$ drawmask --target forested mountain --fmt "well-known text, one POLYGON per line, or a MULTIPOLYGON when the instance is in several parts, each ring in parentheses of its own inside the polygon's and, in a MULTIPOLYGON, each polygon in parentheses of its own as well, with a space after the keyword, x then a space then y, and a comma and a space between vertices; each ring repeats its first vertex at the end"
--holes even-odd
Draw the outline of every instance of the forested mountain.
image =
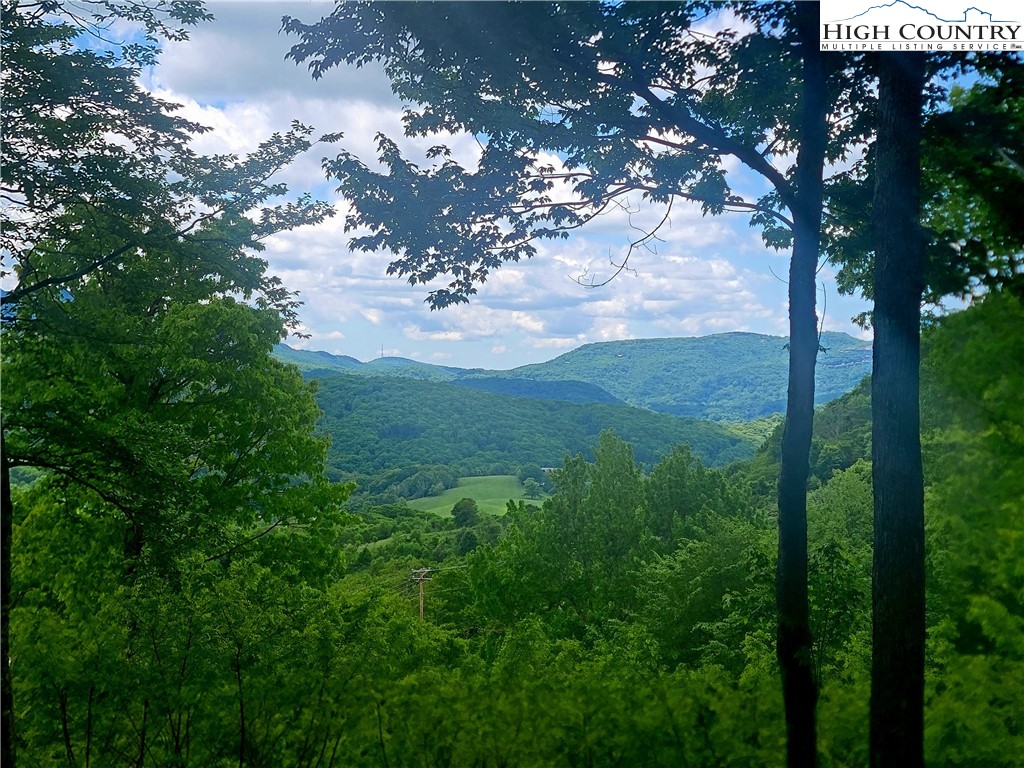
MULTIPOLYGON (((538 399, 564 400, 570 402, 622 402, 675 416, 722 421, 747 421, 782 412, 785 406, 788 356, 787 338, 747 333, 729 333, 700 337, 628 340, 588 344, 546 362, 500 372, 437 366, 403 358, 384 357, 363 364, 351 357, 294 349, 282 344, 276 349, 279 358, 298 365, 307 377, 320 377, 334 372, 458 382, 477 389, 538 399)), ((823 404, 851 390, 871 370, 871 344, 842 333, 824 332, 817 368, 816 403, 823 404)))
POLYGON ((573 403, 597 403, 624 404, 623 401, 613 396, 599 386, 580 381, 566 380, 537 380, 495 376, 471 376, 453 380, 453 384, 481 391, 542 400, 552 400, 573 403))
POLYGON ((588 454, 601 430, 610 429, 634 444, 638 461, 651 466, 675 444, 686 443, 706 464, 719 465, 751 456, 756 446, 754 440, 715 423, 673 417, 621 404, 609 403, 570 403, 478 391, 461 383, 338 374, 320 378, 317 398, 322 411, 321 430, 332 437, 328 465, 336 477, 378 473, 392 468, 428 465, 459 466, 465 474, 488 474, 512 471, 523 464, 558 466, 566 455, 588 454))
POLYGON ((297 366, 307 377, 324 375, 333 372, 341 372, 373 376, 393 376, 403 378, 449 381, 466 376, 482 373, 481 369, 464 369, 435 365, 400 357, 381 357, 364 363, 350 356, 332 354, 324 351, 304 350, 295 349, 283 343, 275 346, 275 354, 279 359, 297 366))
MULTIPOLYGON (((512 369, 507 376, 544 380, 573 379, 596 384, 627 403, 678 416, 725 421, 746 421, 785 411, 788 356, 788 339, 749 333, 728 333, 692 338, 644 339, 588 344, 543 364, 512 369)), ((815 403, 826 403, 853 388, 871 369, 871 344, 842 333, 823 333, 816 375, 815 403)))

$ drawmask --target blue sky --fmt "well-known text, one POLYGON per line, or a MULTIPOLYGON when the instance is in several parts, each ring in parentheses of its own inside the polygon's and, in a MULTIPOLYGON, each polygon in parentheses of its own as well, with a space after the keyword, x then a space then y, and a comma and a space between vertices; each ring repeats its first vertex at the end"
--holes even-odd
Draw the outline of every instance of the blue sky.
MULTIPOLYGON (((382 352, 440 364, 501 369, 548 359, 585 343, 618 339, 697 335, 733 331, 786 335, 786 254, 767 250, 742 213, 704 218, 696 206, 677 204, 656 253, 639 252, 630 259, 635 273, 623 273, 605 287, 588 290, 576 282, 582 274, 599 280, 612 274, 609 258, 620 258, 639 226, 661 216, 659 211, 639 208, 639 200, 630 201, 633 211, 615 210, 567 241, 541 244, 539 255, 529 262, 505 266, 488 281, 469 305, 431 312, 423 301, 428 289, 386 275, 389 254, 350 253, 343 228, 345 205, 322 175, 320 158, 337 151, 335 147, 318 147, 282 174, 294 191, 309 190, 335 204, 339 214, 327 223, 275 236, 267 243, 269 268, 305 301, 300 315, 309 340, 290 339, 290 344, 369 360, 382 352)), ((399 140, 401 104, 393 97, 384 74, 375 69, 335 69, 318 82, 284 57, 293 40, 277 33, 283 14, 311 22, 330 11, 331 4, 308 2, 209 2, 217 21, 196 28, 188 42, 166 44, 159 66, 144 75, 146 86, 181 106, 183 114, 213 128, 195 142, 201 151, 245 153, 296 118, 324 132, 344 131, 342 146, 370 162, 374 157, 373 136, 379 131, 399 140)), ((861 300, 837 295, 828 266, 820 272, 819 312, 825 296, 824 328, 864 336, 849 320, 868 306, 861 300)), ((472 136, 454 136, 448 142, 460 160, 470 162, 479 150, 472 136)), ((745 192, 757 193, 759 180, 734 163, 729 170, 732 183, 745 192)), ((401 140, 408 152, 422 152, 438 140, 401 140)))

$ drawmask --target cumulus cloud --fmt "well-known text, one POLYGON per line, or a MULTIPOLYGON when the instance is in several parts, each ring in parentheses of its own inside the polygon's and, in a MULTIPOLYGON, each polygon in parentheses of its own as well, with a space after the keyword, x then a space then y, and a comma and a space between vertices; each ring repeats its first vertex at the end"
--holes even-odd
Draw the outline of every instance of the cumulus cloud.
MULTIPOLYGON (((471 135, 402 139, 402 108, 380 67, 334 68, 319 82, 283 56, 297 39, 279 34, 280 16, 289 14, 311 22, 330 12, 331 3, 210 3, 218 21, 195 29, 189 42, 167 44, 159 67, 143 76, 145 85, 165 99, 182 104, 182 114, 214 129, 197 139, 197 150, 246 154, 274 131, 284 131, 295 118, 323 132, 343 131, 339 146, 318 146, 281 175, 293 191, 310 191, 333 202, 337 215, 320 225, 278 234, 267 240, 264 258, 289 289, 300 291, 302 330, 313 338, 293 341, 295 346, 334 351, 365 359, 386 355, 450 361, 459 365, 493 367, 533 362, 584 343, 616 339, 700 334, 734 330, 785 333, 786 288, 769 270, 785 275, 787 255, 767 252, 745 215, 703 216, 698 205, 676 202, 656 237, 643 248, 629 246, 662 221, 666 209, 631 195, 566 241, 540 241, 536 258, 495 269, 470 304, 432 312, 423 301, 433 286, 415 286, 386 273, 391 254, 351 252, 344 221, 349 208, 322 173, 321 159, 344 148, 374 166, 378 130, 396 139, 413 158, 423 158, 428 147, 442 142, 452 147, 456 161, 471 169, 479 158, 480 146, 471 135), (602 287, 587 288, 585 284, 606 282, 629 255, 628 268, 602 287)), ((745 195, 761 195, 764 183, 728 157, 725 162, 731 183, 745 195)), ((853 302, 829 295, 825 326, 848 331, 853 302)), ((732 21, 722 13, 706 20, 703 31, 712 31, 732 21)), ((561 159, 545 153, 540 159, 559 167, 561 159)), ((555 192, 571 195, 567 186, 555 192)))
POLYGON ((277 2, 219 2, 215 0, 206 6, 215 17, 215 22, 198 26, 191 32, 189 41, 165 43, 158 72, 158 80, 178 92, 190 94, 199 101, 216 104, 268 100, 287 95, 295 98, 359 100, 384 104, 393 102, 389 82, 381 67, 370 65, 358 69, 341 66, 331 69, 318 81, 313 80, 306 67, 284 59, 298 38, 280 32, 282 16, 289 15, 311 24, 331 12, 334 3, 320 2, 293 3, 277 2))
POLYGON ((465 338, 465 334, 461 331, 452 330, 436 331, 425 331, 414 325, 404 327, 403 332, 406 337, 415 341, 461 341, 465 338))

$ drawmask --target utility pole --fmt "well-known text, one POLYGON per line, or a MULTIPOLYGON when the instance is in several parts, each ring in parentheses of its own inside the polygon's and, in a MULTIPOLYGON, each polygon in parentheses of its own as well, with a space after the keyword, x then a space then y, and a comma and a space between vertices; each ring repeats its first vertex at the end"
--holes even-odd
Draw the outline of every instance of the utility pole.
POLYGON ((425 583, 430 580, 430 575, 434 570, 430 568, 421 568, 412 570, 411 578, 419 584, 419 617, 421 621, 424 620, 425 590, 425 583))

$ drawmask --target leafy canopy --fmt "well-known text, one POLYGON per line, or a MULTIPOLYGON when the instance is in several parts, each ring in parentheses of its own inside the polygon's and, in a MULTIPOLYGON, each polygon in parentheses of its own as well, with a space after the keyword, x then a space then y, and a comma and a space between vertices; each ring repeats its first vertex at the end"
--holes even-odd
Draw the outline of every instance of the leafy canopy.
POLYGON ((128 523, 126 553, 138 556, 146 547, 178 555, 193 545, 209 554, 229 551, 248 536, 289 523, 331 519, 347 487, 330 488, 322 472, 326 442, 310 436, 318 414, 310 386, 270 355, 273 347, 297 321, 295 297, 267 272, 260 241, 274 232, 320 221, 333 211, 328 204, 292 194, 273 176, 312 144, 312 129, 299 124, 262 142, 250 156, 199 156, 187 143, 202 128, 173 116, 174 106, 152 98, 137 82, 139 52, 129 47, 99 53, 76 38, 82 25, 93 32, 114 16, 143 24, 150 44, 174 26, 204 19, 202 6, 91 3, 78 10, 30 4, 5 7, 3 98, 3 256, 17 283, 4 297, 4 466, 42 468, 64 483, 88 490, 128 523))
MULTIPOLYGON (((495 267, 535 255, 538 240, 562 238, 607 212, 640 199, 657 207, 656 221, 631 243, 619 269, 637 249, 656 250, 656 230, 669 222, 674 200, 697 201, 706 214, 732 210, 752 212, 773 246, 789 244, 787 211, 796 202, 789 157, 797 147, 799 56, 793 41, 795 12, 790 4, 640 3, 594 3, 383 4, 343 3, 318 23, 308 24, 286 16, 283 29, 301 38, 288 55, 298 62, 308 62, 314 78, 343 62, 358 66, 381 61, 398 95, 411 104, 404 117, 408 136, 441 136, 467 131, 481 142, 475 169, 462 166, 444 145, 428 151, 426 168, 404 155, 394 138, 377 136, 382 173, 347 151, 325 165, 354 207, 346 226, 370 231, 353 239, 354 248, 395 253, 389 271, 425 285, 448 275, 449 285, 429 291, 432 309, 467 300, 495 267), (731 155, 766 179, 773 193, 755 201, 732 190, 723 163, 731 155), (715 11, 737 15, 753 33, 705 32, 700 25, 715 11)), ((832 124, 834 160, 866 130, 859 113, 846 108, 858 87, 833 76, 829 95, 836 111, 853 115, 832 124)))
POLYGON ((36 4, 10 4, 2 30, 5 59, 2 81, 3 123, 0 193, 5 203, 0 214, 3 273, 17 281, 2 299, 8 305, 49 287, 70 289, 96 269, 124 264, 148 250, 187 246, 207 263, 209 280, 220 280, 218 290, 239 292, 281 312, 291 327, 297 326, 296 300, 253 254, 262 250, 261 240, 276 231, 319 222, 333 213, 332 207, 307 195, 289 196, 287 187, 272 177, 313 144, 312 128, 295 122, 289 131, 272 135, 248 156, 198 156, 189 145, 191 138, 207 129, 174 115, 176 107, 147 93, 138 83, 139 65, 131 46, 100 52, 79 41, 81 23, 89 31, 123 11, 128 19, 145 23, 150 35, 163 34, 205 17, 201 4, 174 3, 162 11, 142 3, 86 3, 98 15, 85 23, 70 9, 54 18, 42 14, 36 4), (96 238, 95 248, 83 248, 81 240, 96 238))

